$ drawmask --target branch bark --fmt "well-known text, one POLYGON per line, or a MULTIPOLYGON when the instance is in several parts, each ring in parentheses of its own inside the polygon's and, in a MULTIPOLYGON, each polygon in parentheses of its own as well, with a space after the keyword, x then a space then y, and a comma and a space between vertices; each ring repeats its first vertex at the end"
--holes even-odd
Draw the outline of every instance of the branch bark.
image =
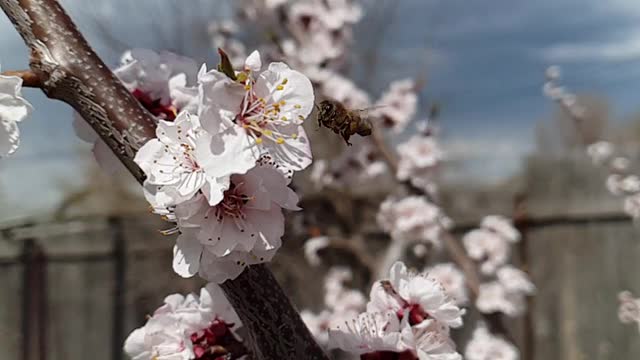
MULTIPOLYGON (((15 74, 39 86, 48 97, 62 101, 72 106, 93 128, 109 146, 140 183, 144 182, 144 174, 133 161, 136 152, 142 144, 155 136, 155 119, 131 95, 91 48, 70 18, 56 0, 0 0, 0 6, 10 19, 30 50, 30 71, 15 74)), ((287 297, 269 270, 263 266, 250 266, 236 279, 222 284, 223 290, 249 332, 248 344, 257 359, 328 359, 311 335, 287 297)))

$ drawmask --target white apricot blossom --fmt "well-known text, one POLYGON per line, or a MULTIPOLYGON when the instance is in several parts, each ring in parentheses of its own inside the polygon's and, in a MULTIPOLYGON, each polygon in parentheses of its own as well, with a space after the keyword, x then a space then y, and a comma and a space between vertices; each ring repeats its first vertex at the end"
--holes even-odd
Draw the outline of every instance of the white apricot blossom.
POLYGON ((625 212, 634 219, 640 219, 640 193, 639 193, 625 197, 623 207, 625 212))
POLYGON ((482 221, 479 229, 474 229, 463 236, 463 243, 466 250, 471 258, 481 262, 480 268, 483 273, 489 275, 494 274, 499 267, 507 263, 511 250, 511 244, 520 240, 520 233, 513 226, 510 220, 502 216, 495 215, 485 217, 482 221))
POLYGON ((396 132, 400 132, 404 130, 409 122, 416 113, 418 98, 416 91, 416 85, 414 81, 410 79, 395 81, 390 84, 389 88, 376 103, 377 108, 372 112, 372 116, 380 118, 385 126, 390 127, 396 132))
POLYGON ((319 69, 332 62, 341 61, 352 39, 352 25, 361 19, 362 13, 360 5, 353 1, 347 0, 312 0, 293 2, 285 11, 286 26, 291 37, 281 42, 280 47, 287 59, 292 60, 294 65, 298 68, 305 70, 319 69))
POLYGON ((640 328, 640 298, 635 298, 631 292, 627 291, 623 291, 619 293, 618 298, 619 302, 618 315, 619 320, 625 324, 637 323, 639 330, 640 328))
POLYGON ((270 260, 281 245, 281 238, 284 232, 284 218, 281 209, 300 210, 297 206, 298 197, 288 186, 288 180, 268 163, 261 163, 245 174, 235 174, 231 176, 229 188, 224 191, 222 199, 216 205, 211 205, 202 194, 197 194, 191 199, 176 205, 175 211, 178 227, 182 233, 178 238, 174 251, 174 270, 183 277, 192 276, 199 271, 202 276, 210 281, 220 282, 238 276, 247 265, 262 263, 270 260))
POLYGON ((467 233, 463 237, 463 243, 468 254, 473 259, 481 262, 480 268, 483 273, 489 275, 494 274, 497 269, 508 261, 510 253, 510 246, 508 242, 493 232, 486 229, 475 229, 467 233))
POLYGON ((439 246, 440 244, 440 236, 443 230, 451 226, 451 220, 444 214, 440 208, 431 203, 421 196, 410 196, 399 200, 388 198, 381 204, 377 217, 377 221, 380 226, 391 235, 392 238, 397 241, 410 241, 427 242, 439 246))
POLYGON ((275 160, 277 166, 287 172, 302 170, 310 164, 312 159, 309 141, 301 124, 312 111, 314 103, 313 89, 310 81, 303 74, 291 69, 285 63, 271 63, 266 70, 261 71, 262 65, 259 52, 255 51, 246 59, 243 71, 236 74, 237 80, 233 80, 223 73, 216 70, 207 71, 204 66, 198 75, 200 98, 198 113, 203 128, 214 136, 227 133, 242 134, 251 146, 243 149, 242 154, 237 153, 238 156, 258 158, 267 153, 275 160))
POLYGON ((490 314, 500 312, 512 317, 516 317, 522 314, 526 308, 525 299, 521 294, 508 292, 506 288, 498 281, 492 281, 490 282, 480 284, 478 296, 476 300, 476 307, 480 312, 490 314))
POLYGON ((479 326, 474 331, 472 337, 465 350, 465 359, 470 360, 519 360, 519 351, 514 345, 503 339, 493 335, 483 326, 479 326))
POLYGON ((640 178, 636 175, 630 175, 614 174, 616 173, 608 175, 606 182, 606 186, 609 192, 614 195, 632 194, 640 192, 640 178))
POLYGON ((174 121, 160 120, 156 129, 156 138, 149 140, 137 153, 134 160, 147 176, 145 183, 145 195, 154 208, 170 207, 191 199, 197 192, 202 192, 211 205, 219 204, 223 197, 223 193, 229 186, 229 178, 231 174, 242 174, 255 166, 255 159, 243 150, 251 146, 246 137, 233 129, 218 135, 215 138, 201 128, 197 116, 182 111, 174 121))
POLYGON ((195 88, 198 67, 196 62, 189 58, 165 51, 158 53, 152 50, 137 48, 125 52, 121 58, 121 66, 114 70, 114 74, 120 79, 125 86, 147 110, 160 119, 171 120, 181 111, 188 107, 194 109, 197 92, 195 88))
POLYGON ((344 284, 352 279, 352 273, 348 268, 334 267, 327 274, 325 280, 325 305, 335 313, 339 313, 346 317, 351 314, 355 316, 359 312, 365 308, 366 301, 364 296, 360 291, 347 288, 344 284))
POLYGON ((321 346, 328 346, 328 329, 342 325, 344 322, 354 318, 365 308, 366 301, 364 296, 360 291, 347 288, 344 283, 352 279, 352 272, 346 268, 331 268, 325 278, 325 295, 324 299, 325 309, 319 313, 314 313, 308 310, 303 310, 301 313, 303 320, 321 346))
MULTIPOLYGON (((415 356, 413 359, 420 360, 462 360, 461 356, 456 350, 456 346, 450 337, 449 328, 432 320, 428 320, 417 326, 409 326, 409 322, 404 321, 402 325, 402 339, 408 350, 405 354, 410 353, 415 356)), ((402 359, 411 359, 411 357, 405 355, 402 359)))
POLYGON ((406 310, 408 319, 410 325, 416 325, 426 320, 435 320, 440 324, 450 327, 458 327, 462 325, 462 316, 466 312, 459 308, 446 292, 442 285, 424 273, 409 272, 403 262, 397 262, 390 268, 390 280, 376 282, 372 287, 369 302, 367 306, 367 312, 376 312, 393 311, 397 314, 403 314, 406 310))
POLYGON ((479 290, 479 294, 476 300, 476 305, 479 310, 484 313, 488 313, 501 312, 509 316, 514 317, 521 315, 526 308, 526 296, 533 294, 536 289, 534 284, 529 279, 527 274, 522 271, 511 266, 504 266, 497 271, 497 280, 481 284, 479 290))
POLYGON ((502 267, 496 272, 496 276, 499 282, 504 286, 507 291, 514 293, 520 293, 528 295, 535 294, 536 288, 529 278, 528 274, 521 270, 511 265, 507 265, 502 267))
POLYGON ((223 356, 228 352, 224 347, 240 340, 235 333, 242 325, 236 314, 218 286, 214 284, 209 284, 200 290, 200 295, 190 294, 186 296, 175 294, 166 297, 162 306, 156 310, 143 327, 134 330, 125 341, 124 350, 134 360, 177 359, 204 359, 211 355, 218 356, 223 356))
POLYGON ((452 263, 441 263, 429 268, 424 271, 429 277, 434 279, 442 285, 447 293, 455 302, 459 306, 464 304, 468 301, 467 286, 464 275, 458 267, 452 263))
POLYGON ((358 355, 381 351, 389 351, 398 352, 406 350, 406 345, 403 343, 400 331, 400 321, 393 311, 386 312, 369 312, 361 313, 358 317, 333 328, 329 329, 329 348, 338 348, 350 353, 358 355))
POLYGON ((400 144, 397 149, 399 157, 396 175, 398 180, 405 181, 409 180, 413 186, 433 194, 435 187, 433 176, 438 166, 444 159, 444 154, 438 143, 434 137, 430 136, 415 135, 405 142, 400 144))
POLYGON ((22 79, 15 76, 10 76, 0 75, 0 157, 4 157, 13 154, 17 149, 20 143, 20 132, 18 127, 18 123, 29 117, 32 111, 32 105, 21 96, 22 86, 22 79))
POLYGON ((520 241, 520 234, 518 230, 514 227, 510 219, 500 215, 490 215, 483 218, 480 226, 497 234, 510 242, 514 243, 520 241))
POLYGON ((326 71, 319 77, 320 87, 320 92, 326 97, 343 103, 348 109, 359 110, 365 109, 370 106, 370 99, 368 94, 361 89, 353 82, 349 79, 337 73, 326 71))
POLYGON ((310 265, 314 266, 318 266, 321 264, 321 260, 317 252, 329 246, 330 241, 327 236, 317 236, 307 240, 304 245, 304 254, 307 261, 310 265))
POLYGON ((591 144, 587 147, 587 153, 591 158, 594 164, 601 165, 605 163, 613 157, 614 151, 614 146, 609 142, 604 141, 600 141, 595 143, 591 144))
MULTIPOLYGON (((168 52, 157 53, 152 50, 139 48, 126 51, 122 56, 120 66, 113 71, 123 84, 140 103, 147 110, 159 120, 173 121, 179 112, 185 110, 194 110, 197 103, 196 75, 198 68, 196 63, 192 59, 168 52)), ((126 169, 105 142, 101 140, 96 132, 76 113, 73 120, 73 128, 80 139, 94 144, 92 151, 99 165, 110 174, 121 173, 126 173, 126 169)))

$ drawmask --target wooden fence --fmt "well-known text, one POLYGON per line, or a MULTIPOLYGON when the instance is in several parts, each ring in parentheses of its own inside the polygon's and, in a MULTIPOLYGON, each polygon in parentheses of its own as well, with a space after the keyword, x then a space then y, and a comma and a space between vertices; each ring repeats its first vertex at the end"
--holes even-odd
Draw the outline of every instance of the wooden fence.
MULTIPOLYGON (((170 271, 172 240, 160 236, 155 229, 164 226, 148 216, 95 218, 46 224, 13 226, 2 230, 0 245, 0 346, 6 359, 91 359, 95 360, 124 359, 121 350, 125 336, 144 321, 144 316, 153 311, 168 293, 196 291, 202 284, 198 279, 181 280, 170 271)), ((623 289, 640 290, 636 275, 640 270, 640 244, 636 227, 624 214, 607 213, 594 215, 552 216, 524 219, 521 224, 525 239, 515 257, 528 268, 539 292, 530 302, 530 312, 524 318, 509 322, 524 353, 522 359, 637 359, 640 354, 640 335, 635 327, 621 324, 617 320, 617 293, 623 289)), ((306 277, 283 282, 301 307, 307 305, 300 289, 306 277)), ((275 263, 274 267, 303 266, 303 260, 292 264, 290 255, 284 264, 275 263)), ((472 224, 460 224, 456 231, 466 231, 472 224)), ((302 273, 312 273, 307 267, 302 273)))

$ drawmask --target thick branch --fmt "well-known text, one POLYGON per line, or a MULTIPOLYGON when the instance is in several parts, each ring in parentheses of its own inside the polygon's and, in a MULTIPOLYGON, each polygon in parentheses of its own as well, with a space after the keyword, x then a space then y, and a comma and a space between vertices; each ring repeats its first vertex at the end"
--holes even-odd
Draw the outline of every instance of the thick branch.
POLYGON ((254 265, 246 269, 239 277, 232 281, 227 281, 221 285, 227 297, 249 331, 250 339, 246 339, 248 344, 252 346, 250 350, 257 359, 295 359, 324 360, 328 359, 311 335, 304 323, 300 320, 300 316, 278 284, 272 273, 263 265, 254 265))
MULTIPOLYGON (((148 140, 155 136, 155 121, 152 115, 142 108, 95 53, 56 0, 0 0, 0 6, 10 19, 31 51, 30 66, 35 78, 41 82, 41 87, 48 97, 64 101, 73 107, 87 121, 127 167, 141 184, 145 176, 133 161, 137 149, 148 140)), ((264 266, 251 266, 235 280, 224 282, 223 288, 242 321, 249 331, 250 346, 258 359, 327 359, 321 348, 317 345, 289 300, 272 275, 264 266)), ((23 71, 24 76, 31 75, 23 71)))

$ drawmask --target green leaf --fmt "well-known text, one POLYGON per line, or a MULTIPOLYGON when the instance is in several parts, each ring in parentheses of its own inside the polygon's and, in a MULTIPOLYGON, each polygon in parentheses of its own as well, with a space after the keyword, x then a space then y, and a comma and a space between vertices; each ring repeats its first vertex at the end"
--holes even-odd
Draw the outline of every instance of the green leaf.
POLYGON ((218 48, 218 53, 220 56, 220 62, 217 66, 218 71, 222 72, 223 73, 228 77, 236 82, 237 78, 235 72, 227 54, 220 48, 218 48))

